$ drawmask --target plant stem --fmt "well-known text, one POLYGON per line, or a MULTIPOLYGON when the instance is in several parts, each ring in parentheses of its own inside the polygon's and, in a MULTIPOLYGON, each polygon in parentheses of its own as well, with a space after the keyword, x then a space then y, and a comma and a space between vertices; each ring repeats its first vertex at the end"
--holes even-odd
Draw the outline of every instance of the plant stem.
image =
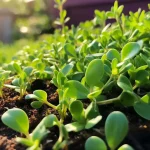
POLYGON ((98 105, 105 105, 110 104, 115 102, 120 101, 120 96, 118 96, 118 97, 110 99, 97 102, 98 105))
POLYGON ((57 110, 57 106, 56 106, 52 104, 47 101, 47 102, 44 103, 48 105, 48 106, 53 108, 53 109, 57 110))
POLYGON ((139 86, 135 84, 132 89, 134 90, 139 86))
POLYGON ((123 29, 120 18, 119 18, 117 15, 116 20, 122 33, 123 36, 124 31, 123 33, 123 29))
POLYGON ((104 90, 111 81, 113 77, 113 75, 111 75, 109 79, 106 83, 102 88, 101 91, 104 90))
POLYGON ((30 135, 28 131, 25 135, 28 139, 30 139, 30 135))

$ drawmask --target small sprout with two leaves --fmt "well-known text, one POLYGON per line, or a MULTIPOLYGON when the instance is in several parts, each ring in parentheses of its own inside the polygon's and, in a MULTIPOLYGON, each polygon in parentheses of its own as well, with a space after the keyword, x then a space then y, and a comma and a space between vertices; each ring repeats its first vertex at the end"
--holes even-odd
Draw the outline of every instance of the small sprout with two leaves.
POLYGON ((93 102, 86 108, 88 109, 84 109, 83 107, 83 103, 81 101, 77 100, 73 101, 70 105, 70 109, 69 107, 73 120, 76 121, 65 125, 67 131, 69 132, 74 131, 74 132, 78 132, 84 129, 89 129, 96 125, 102 118, 102 117, 99 113, 97 106, 95 110, 94 104, 93 102))
POLYGON ((31 106, 34 108, 39 108, 44 104, 45 104, 51 107, 56 110, 57 110, 57 106, 54 105, 47 101, 47 93, 45 91, 41 90, 36 90, 32 93, 34 94, 29 94, 25 96, 25 99, 35 99, 39 101, 35 101, 31 103, 31 106))
POLYGON ((70 19, 70 18, 65 16, 67 16, 67 11, 63 9, 63 6, 67 0, 55 0, 55 7, 58 9, 59 13, 59 19, 58 17, 54 23, 58 25, 61 25, 62 27, 62 33, 64 33, 65 26, 65 22, 66 24, 70 19))
MULTIPOLYGON (((128 121, 126 117, 123 113, 118 111, 113 111, 115 112, 110 113, 106 120, 105 125, 105 130, 106 140, 108 145, 110 149, 111 150, 115 150, 123 140, 127 134, 128 132, 128 121)), ((85 150, 107 150, 107 147, 105 143, 101 138, 94 136, 87 138, 85 145, 85 150), (98 146, 95 146, 96 145, 98 146)), ((134 149, 130 146, 126 144, 124 144, 117 150, 132 150, 134 149)))
POLYGON ((47 128, 50 128, 56 125, 57 126, 59 127, 59 131, 60 133, 59 138, 58 140, 54 146, 56 150, 63 148, 66 144, 68 138, 68 134, 64 125, 60 124, 60 123, 55 115, 52 114, 45 117, 44 117, 34 130, 29 135, 29 120, 27 115, 23 110, 16 108, 12 108, 14 109, 10 109, 3 114, 1 118, 2 122, 7 126, 12 129, 25 135, 27 137, 25 138, 17 137, 16 140, 17 142, 27 146, 28 147, 30 147, 27 149, 34 150, 41 150, 40 146, 40 142, 49 134, 49 132, 47 128))
POLYGON ((32 75, 33 68, 31 67, 26 67, 23 69, 21 68, 19 64, 15 63, 13 63, 12 66, 13 70, 17 73, 16 77, 17 76, 12 82, 12 85, 6 84, 4 85, 7 87, 15 89, 15 91, 19 92, 20 94, 20 99, 22 99, 22 98, 26 92, 27 87, 28 88, 31 78, 30 80, 31 73, 32 75))

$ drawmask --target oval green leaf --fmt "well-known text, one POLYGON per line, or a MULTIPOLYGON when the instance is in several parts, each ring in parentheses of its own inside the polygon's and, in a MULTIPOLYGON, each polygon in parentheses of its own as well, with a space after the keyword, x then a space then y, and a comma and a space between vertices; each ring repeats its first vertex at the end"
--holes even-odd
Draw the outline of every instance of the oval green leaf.
POLYGON ((69 43, 67 43, 66 45, 65 43, 64 49, 67 55, 69 55, 73 57, 77 57, 76 54, 76 52, 74 46, 69 43))
POLYGON ((86 99, 88 94, 89 94, 89 92, 79 81, 72 80, 68 81, 65 85, 65 90, 66 88, 64 96, 70 98, 82 99, 86 99))
POLYGON ((29 130, 29 120, 27 115, 23 110, 16 108, 12 108, 14 109, 10 109, 5 112, 2 116, 1 119, 3 123, 12 129, 16 131, 24 134, 27 135, 29 130))
POLYGON ((136 103, 135 102, 134 109, 136 112, 138 114, 145 119, 150 120, 150 103, 148 103, 148 104, 142 101, 140 101, 136 103))
POLYGON ((73 101, 70 105, 70 110, 71 114, 75 120, 81 122, 79 121, 84 121, 84 114, 83 103, 81 101, 77 100, 75 101, 73 101))
POLYGON ((41 106, 42 108, 43 103, 39 101, 33 101, 31 104, 32 107, 36 109, 40 108, 41 106))
POLYGON ((135 102, 139 100, 139 98, 132 92, 128 91, 124 91, 121 95, 120 99, 122 104, 125 106, 130 107, 128 106, 133 106, 135 102))
POLYGON ((131 145, 125 144, 121 146, 118 150, 135 150, 130 146, 131 145))
POLYGON ((102 77, 104 73, 104 67, 103 63, 101 59, 94 59, 96 60, 92 60, 89 64, 86 70, 85 77, 86 82, 90 87, 97 86, 99 85, 100 81, 100 80, 102 77))
POLYGON ((85 125, 78 122, 72 122, 74 123, 66 124, 65 127, 67 131, 68 132, 75 131, 73 132, 78 132, 84 129, 85 125))
POLYGON ((36 90, 32 93, 37 97, 38 97, 38 100, 42 102, 47 102, 47 93, 45 91, 41 90, 36 90))
POLYGON ((132 86, 129 80, 126 76, 122 75, 120 75, 117 81, 117 85, 125 91, 131 91, 132 93, 133 89, 132 91, 132 86))
POLYGON ((116 148, 123 140, 127 134, 128 130, 128 121, 126 117, 123 113, 118 111, 115 111, 110 114, 109 115, 106 120, 105 125, 105 133, 107 141, 107 142, 109 146, 112 150, 116 149, 116 148))
POLYGON ((85 146, 85 150, 107 150, 107 148, 105 143, 101 138, 94 136, 89 137, 86 141, 85 146))
POLYGON ((121 56, 120 58, 120 53, 116 50, 114 49, 112 49, 108 51, 106 55, 107 55, 107 59, 112 60, 115 58, 119 60, 117 61, 120 61, 121 56))
POLYGON ((92 119, 87 121, 85 127, 85 129, 89 129, 96 125, 102 118, 103 117, 99 115, 99 116, 96 117, 92 119))
POLYGON ((139 53, 140 49, 140 45, 136 42, 130 42, 126 44, 123 48, 121 52, 121 60, 124 61, 128 59, 131 59, 132 58, 139 53))

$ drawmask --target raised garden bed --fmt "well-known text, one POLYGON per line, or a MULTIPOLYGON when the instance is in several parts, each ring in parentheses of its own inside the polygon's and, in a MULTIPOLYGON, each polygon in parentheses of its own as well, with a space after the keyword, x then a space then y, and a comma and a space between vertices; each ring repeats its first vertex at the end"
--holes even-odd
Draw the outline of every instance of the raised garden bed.
POLYGON ((33 50, 28 46, 18 53, 10 64, 4 64, 0 72, 0 114, 1 118, 0 125, 0 149, 3 150, 48 150, 52 149, 57 150, 61 149, 66 150, 131 150, 150 150, 150 145, 149 141, 150 135, 150 102, 149 104, 150 95, 149 91, 150 85, 150 26, 150 12, 140 10, 127 16, 122 14, 123 6, 118 6, 117 0, 110 11, 105 12, 95 11, 95 16, 93 20, 83 23, 76 27, 72 26, 70 30, 65 25, 68 19, 66 17, 66 11, 61 9, 65 1, 58 1, 56 3, 60 13, 60 18, 55 22, 61 26, 61 29, 57 29, 54 34, 50 36, 48 40, 39 44, 38 50, 33 50), (117 21, 111 24, 106 24, 109 18, 117 21))
MULTIPOLYGON (((93 18, 94 14, 94 10, 99 9, 97 10, 104 11, 102 10, 106 11, 110 10, 114 2, 114 0, 78 0, 67 0, 66 5, 65 3, 64 7, 67 11, 68 16, 71 18, 69 22, 68 23, 69 26, 73 25, 71 24, 77 25, 81 22, 88 20, 94 19, 93 18)), ((125 7, 123 11, 125 14, 129 14, 129 10, 130 11, 136 12, 139 7, 144 10, 148 10, 147 5, 149 2, 149 0, 143 0, 145 1, 137 0, 119 0, 120 5, 124 5, 125 7)), ((53 1, 49 1, 49 5, 48 6, 49 10, 48 10, 50 14, 53 14, 55 18, 58 17, 58 10, 57 12, 55 8, 53 8, 53 1)))

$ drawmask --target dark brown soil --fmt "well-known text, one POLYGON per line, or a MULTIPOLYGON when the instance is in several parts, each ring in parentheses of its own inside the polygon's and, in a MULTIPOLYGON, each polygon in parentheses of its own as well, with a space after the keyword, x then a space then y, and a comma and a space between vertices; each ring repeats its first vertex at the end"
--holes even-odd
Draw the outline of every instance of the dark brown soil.
MULTIPOLYGON (((104 132, 104 128, 105 120, 109 114, 110 113, 115 110, 116 112, 116 110, 124 112, 127 117, 128 117, 130 130, 129 131, 128 135, 122 143, 123 144, 130 144, 136 150, 150 150, 150 141, 149 143, 150 135, 150 122, 138 116, 135 112, 132 107, 128 108, 124 108, 119 106, 109 105, 105 106, 100 106, 100 113, 101 113, 103 117, 102 121, 98 124, 92 129, 88 130, 84 130, 78 133, 72 133, 74 132, 69 133, 68 148, 70 150, 84 150, 84 144, 87 138, 93 135, 98 136, 104 139, 105 140, 104 132)), ((59 117, 58 112, 49 107, 45 105, 43 106, 39 109, 35 109, 30 106, 31 100, 24 100, 26 99, 19 100, 19 94, 13 90, 8 88, 4 88, 3 91, 4 95, 3 98, 0 98, 0 118, 4 112, 8 109, 16 107, 19 108, 23 109, 27 114, 29 118, 30 122, 30 131, 32 131, 42 119, 44 116, 50 113, 54 114, 58 117, 59 117)), ((16 136, 21 137, 22 135, 6 127, 0 120, 0 150, 24 150, 27 148, 26 147, 22 145, 15 142, 15 138, 16 136)), ((32 84, 30 93, 35 90, 38 89, 42 89, 46 91, 48 95, 48 100, 52 103, 57 105, 58 103, 58 95, 56 91, 56 87, 48 82, 36 81, 32 84)), ((53 145, 57 141, 59 134, 58 127, 54 127, 50 129, 50 133, 47 138, 42 141, 43 150, 51 150, 53 145)), ((71 121, 71 116, 67 116, 65 122, 67 122, 71 121)), ((85 101, 85 105, 87 105, 88 101, 85 101)))

